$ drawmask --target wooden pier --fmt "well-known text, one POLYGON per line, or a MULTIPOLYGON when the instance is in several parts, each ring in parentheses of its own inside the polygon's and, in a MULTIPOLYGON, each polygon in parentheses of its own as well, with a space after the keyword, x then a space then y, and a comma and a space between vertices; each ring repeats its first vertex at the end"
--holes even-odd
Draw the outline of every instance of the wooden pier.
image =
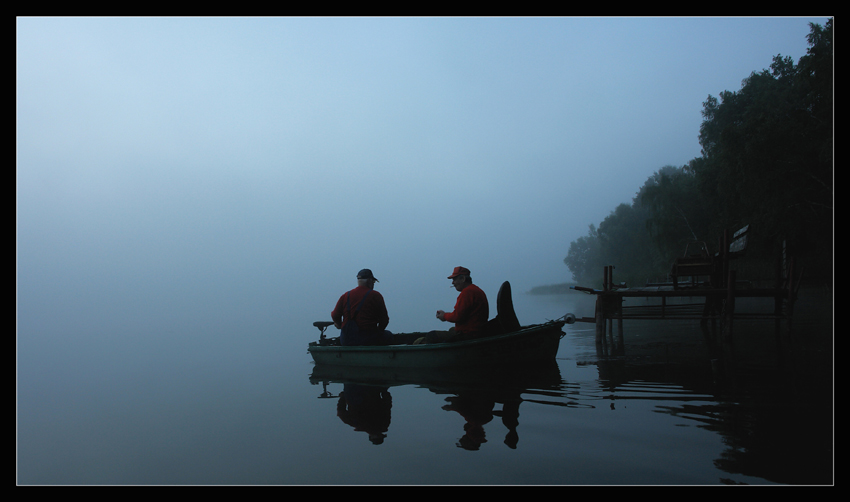
POLYGON ((605 266, 603 272, 603 289, 596 289, 577 286, 573 289, 597 296, 594 317, 577 317, 576 322, 596 323, 596 347, 603 355, 623 354, 623 320, 699 320, 703 327, 711 327, 711 333, 719 334, 721 343, 731 340, 734 321, 738 319, 760 319, 774 322, 778 338, 783 320, 790 327, 794 303, 799 285, 799 273, 794 270, 794 260, 783 259, 777 266, 775 286, 770 288, 752 287, 749 282, 739 280, 736 270, 730 270, 730 262, 746 249, 746 227, 734 234, 731 240, 725 232, 720 241, 720 251, 712 257, 705 252, 677 259, 671 270, 672 281, 631 288, 616 285, 613 278, 614 266, 605 266), (773 312, 744 312, 735 307, 738 298, 758 298, 773 299, 773 312), (642 298, 652 301, 648 305, 624 306, 623 301, 628 298, 642 298), (614 338, 613 322, 617 323, 617 339, 614 338), (684 283, 679 280, 686 277, 690 280, 684 283), (696 280, 704 275, 706 280, 696 280))

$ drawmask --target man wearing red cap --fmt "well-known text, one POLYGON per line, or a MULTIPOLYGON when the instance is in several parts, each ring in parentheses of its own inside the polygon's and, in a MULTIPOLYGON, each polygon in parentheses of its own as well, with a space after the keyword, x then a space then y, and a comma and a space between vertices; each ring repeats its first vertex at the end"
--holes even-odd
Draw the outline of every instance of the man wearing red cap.
POLYGON ((452 284, 460 293, 457 299, 453 312, 446 312, 442 310, 437 310, 436 317, 442 321, 455 323, 454 330, 449 332, 449 340, 474 338, 480 335, 489 317, 489 307, 486 295, 480 288, 472 283, 469 270, 463 267, 455 267, 452 273, 448 278, 452 280, 452 284))

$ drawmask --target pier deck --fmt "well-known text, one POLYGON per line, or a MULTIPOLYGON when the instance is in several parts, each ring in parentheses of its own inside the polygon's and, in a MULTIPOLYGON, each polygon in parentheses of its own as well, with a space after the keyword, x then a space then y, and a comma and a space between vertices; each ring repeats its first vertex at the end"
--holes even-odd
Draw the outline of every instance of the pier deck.
POLYGON ((729 271, 725 281, 713 280, 720 287, 714 287, 711 282, 696 283, 686 286, 670 283, 627 288, 614 285, 612 280, 613 265, 604 269, 603 290, 576 286, 572 289, 597 296, 594 317, 578 317, 576 321, 596 324, 596 344, 603 352, 610 353, 614 349, 623 347, 623 320, 699 320, 702 326, 710 325, 715 330, 719 325, 722 341, 731 339, 734 319, 758 319, 774 321, 778 337, 781 322, 791 323, 794 302, 798 284, 786 279, 777 282, 776 287, 768 288, 752 287, 749 282, 737 281, 735 271, 729 271), (773 309, 769 312, 743 312, 736 309, 737 298, 761 298, 773 300, 773 309), (651 301, 647 304, 624 306, 624 300, 629 298, 643 298, 651 301), (619 344, 613 337, 613 321, 617 321, 619 344))

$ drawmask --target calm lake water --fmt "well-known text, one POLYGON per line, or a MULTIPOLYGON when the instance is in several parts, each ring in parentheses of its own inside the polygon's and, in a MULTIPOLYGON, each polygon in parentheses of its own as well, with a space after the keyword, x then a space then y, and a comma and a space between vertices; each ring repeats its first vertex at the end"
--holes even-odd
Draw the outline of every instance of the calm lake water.
MULTIPOLYGON (((712 365, 697 323, 626 322, 627 351, 634 345, 634 357, 607 359, 596 354, 593 324, 567 325, 556 362, 522 374, 422 375, 384 387, 359 386, 342 375, 318 375, 305 346, 319 335, 311 319, 292 312, 287 333, 278 324, 247 329, 207 327, 141 334, 131 329, 94 329, 83 338, 18 332, 17 482, 21 484, 250 485, 416 484, 607 485, 833 484, 833 389, 831 356, 806 345, 813 338, 831 340, 831 324, 802 320, 795 326, 801 335, 788 343, 806 346, 781 357, 770 330, 756 324, 736 324, 737 333, 750 333, 763 357, 712 365), (224 329, 229 336, 208 336, 217 329, 224 329)), ((592 298, 583 295, 535 296, 514 293, 516 309, 522 323, 540 322, 570 313, 592 316, 592 298)))

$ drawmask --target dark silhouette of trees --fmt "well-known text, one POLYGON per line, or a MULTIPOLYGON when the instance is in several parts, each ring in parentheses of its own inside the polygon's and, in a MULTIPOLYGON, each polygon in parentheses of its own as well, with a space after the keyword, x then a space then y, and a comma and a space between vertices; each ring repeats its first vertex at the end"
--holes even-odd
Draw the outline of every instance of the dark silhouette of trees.
POLYGON ((648 178, 630 205, 622 203, 596 229, 591 225, 589 234, 572 243, 565 261, 577 281, 600 282, 602 267, 611 263, 619 269, 617 277, 636 281, 666 275, 675 256, 680 256, 689 241, 704 241, 716 250, 718 236, 726 229, 733 230, 750 224, 751 240, 750 259, 773 263, 784 242, 789 252, 810 267, 809 272, 831 277, 833 237, 833 19, 828 20, 825 27, 810 23, 807 54, 795 65, 790 57, 775 56, 769 68, 746 77, 739 91, 723 91, 716 97, 709 95, 703 105, 699 139, 702 154, 683 167, 665 166, 648 178))

